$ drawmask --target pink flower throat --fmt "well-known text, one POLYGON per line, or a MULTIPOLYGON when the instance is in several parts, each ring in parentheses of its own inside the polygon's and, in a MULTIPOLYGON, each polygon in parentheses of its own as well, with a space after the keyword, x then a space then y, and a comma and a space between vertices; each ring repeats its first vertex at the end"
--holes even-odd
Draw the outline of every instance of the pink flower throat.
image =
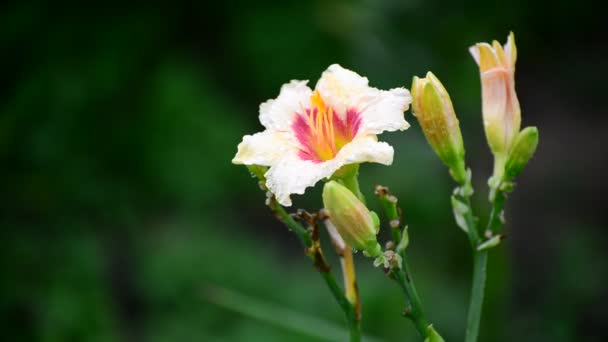
POLYGON ((318 91, 315 91, 311 97, 311 108, 306 108, 303 113, 296 113, 296 117, 292 125, 296 137, 301 145, 298 154, 302 160, 309 160, 317 163, 333 159, 337 154, 341 148, 351 141, 356 135, 359 129, 361 122, 360 114, 356 109, 352 108, 347 109, 343 119, 338 115, 332 107, 327 107, 318 91))

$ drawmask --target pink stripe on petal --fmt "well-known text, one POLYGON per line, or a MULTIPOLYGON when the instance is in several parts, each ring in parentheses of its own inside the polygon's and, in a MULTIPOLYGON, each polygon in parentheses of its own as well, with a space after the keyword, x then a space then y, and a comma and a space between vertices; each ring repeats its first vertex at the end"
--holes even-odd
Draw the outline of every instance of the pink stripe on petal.
POLYGON ((298 157, 303 160, 308 160, 318 163, 334 158, 340 149, 351 141, 356 135, 361 125, 361 114, 354 108, 350 108, 342 116, 335 112, 333 108, 324 106, 325 105, 317 92, 313 97, 313 107, 304 109, 303 113, 295 113, 295 118, 292 124, 292 128, 295 136, 300 144, 300 148, 298 152, 298 157))
POLYGON ((359 112, 354 108, 350 108, 347 110, 346 117, 347 125, 349 129, 348 132, 348 136, 349 136, 351 140, 355 137, 361 125, 361 116, 359 112))

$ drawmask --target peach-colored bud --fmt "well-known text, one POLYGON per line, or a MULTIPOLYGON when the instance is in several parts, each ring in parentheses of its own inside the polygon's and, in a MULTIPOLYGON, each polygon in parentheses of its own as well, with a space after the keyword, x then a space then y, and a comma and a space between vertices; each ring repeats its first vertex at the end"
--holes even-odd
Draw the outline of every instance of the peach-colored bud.
POLYGON ((494 40, 492 45, 485 43, 478 43, 470 48, 469 50, 479 67, 480 71, 482 87, 482 106, 484 126, 488 143, 494 155, 504 159, 509 152, 515 138, 519 132, 521 123, 521 111, 515 88, 514 76, 517 53, 513 33, 511 32, 504 47, 494 40))

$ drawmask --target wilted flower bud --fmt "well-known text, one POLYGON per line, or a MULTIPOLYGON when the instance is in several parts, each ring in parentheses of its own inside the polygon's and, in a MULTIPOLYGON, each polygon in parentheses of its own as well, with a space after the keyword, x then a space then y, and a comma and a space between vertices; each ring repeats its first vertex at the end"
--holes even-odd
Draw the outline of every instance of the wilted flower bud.
POLYGON ((376 223, 372 215, 366 206, 349 190, 344 186, 335 181, 331 181, 325 184, 322 195, 325 208, 328 212, 330 218, 335 227, 348 246, 355 249, 364 251, 372 257, 377 257, 382 253, 381 248, 376 239, 377 230, 376 223))
POLYGON ((521 131, 516 138, 513 146, 507 160, 505 167, 505 173, 504 178, 506 181, 510 181, 517 177, 522 170, 527 164, 535 152, 538 142, 539 136, 537 127, 527 127, 521 131))
POLYGON ((484 126, 489 146, 496 158, 504 161, 520 129, 521 119, 520 105, 515 90, 514 72, 517 53, 513 33, 510 34, 504 47, 494 40, 492 44, 484 43, 478 43, 470 48, 469 50, 479 67, 482 85, 482 107, 484 126))
POLYGON ((460 183, 466 182, 466 175, 464 157, 465 152, 458 120, 456 116, 448 93, 440 81, 429 71, 425 78, 414 77, 411 89, 413 100, 413 112, 420 124, 427 140, 442 162, 449 167, 454 178, 460 183))

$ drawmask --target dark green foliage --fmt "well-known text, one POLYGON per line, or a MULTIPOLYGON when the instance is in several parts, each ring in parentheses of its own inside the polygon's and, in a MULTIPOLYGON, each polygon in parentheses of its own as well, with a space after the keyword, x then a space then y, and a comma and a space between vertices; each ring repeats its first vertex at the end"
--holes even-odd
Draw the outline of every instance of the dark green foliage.
MULTIPOLYGON (((599 146, 607 146, 604 133, 606 116, 600 116, 597 82, 605 80, 604 56, 595 50, 605 37, 594 25, 605 21, 602 13, 581 2, 546 5, 515 0, 498 9, 494 3, 446 5, 433 1, 202 2, 198 5, 146 6, 72 4, 64 7, 50 2, 24 1, 1 6, 2 86, 0 106, 0 319, 4 341, 311 341, 309 337, 223 309, 205 300, 206 287, 222 287, 343 327, 343 315, 303 253, 298 241, 265 208, 263 195, 245 168, 229 164, 243 135, 262 130, 257 120, 258 104, 277 95, 281 85, 293 78, 311 80, 311 86, 329 64, 337 62, 368 77, 372 85, 382 88, 408 86, 412 76, 431 70, 441 78, 451 95, 463 131, 467 161, 474 170, 476 188, 481 190, 492 164, 482 131, 478 71, 467 51, 469 44, 492 39, 503 41, 510 29, 517 33, 519 53, 517 77, 524 126, 537 125, 543 134, 543 144, 518 180, 517 190, 509 199, 505 246, 491 250, 481 341, 535 341, 602 340, 607 274, 605 222, 599 213, 605 204, 594 198, 608 191, 599 146), (581 124, 595 113, 597 125, 581 124)), ((376 183, 387 184, 400 200, 410 232, 409 259, 427 314, 447 341, 463 339, 472 260, 466 236, 453 223, 449 199, 453 182, 424 140, 415 120, 407 113, 410 131, 383 135, 396 149, 394 166, 362 165, 361 186, 373 211, 382 212, 372 193, 376 183)), ((416 339, 413 326, 400 315, 403 305, 400 290, 362 257, 358 262, 359 287, 362 296, 364 333, 386 341, 416 339)), ((319 186, 304 197, 294 196, 296 207, 318 208, 321 204, 319 186)), ((327 255, 339 275, 335 256, 327 255)), ((478 207, 486 206, 480 193, 478 207)), ((379 235, 389 237, 387 226, 379 235)))

